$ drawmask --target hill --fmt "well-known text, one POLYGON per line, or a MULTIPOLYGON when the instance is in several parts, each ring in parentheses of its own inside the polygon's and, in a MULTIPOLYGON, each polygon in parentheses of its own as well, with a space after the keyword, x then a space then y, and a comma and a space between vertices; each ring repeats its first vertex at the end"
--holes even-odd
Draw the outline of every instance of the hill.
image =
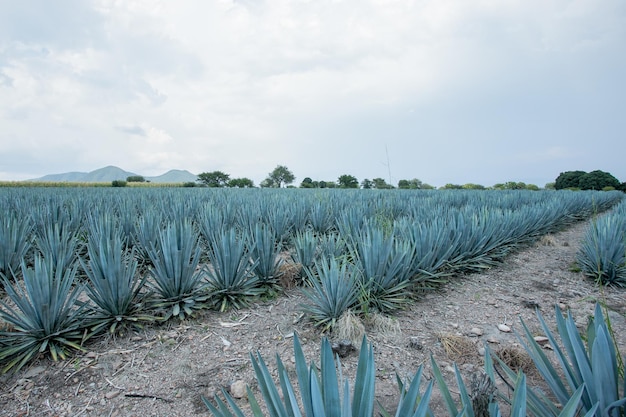
MULTIPOLYGON (((32 181, 51 182, 108 182, 116 180, 124 180, 130 176, 136 176, 140 174, 127 171, 115 166, 108 166, 89 172, 71 172, 46 175, 42 177, 30 180, 32 181)), ((158 183, 173 183, 196 182, 197 176, 185 170, 171 170, 161 175, 152 177, 144 176, 147 181, 158 183)))

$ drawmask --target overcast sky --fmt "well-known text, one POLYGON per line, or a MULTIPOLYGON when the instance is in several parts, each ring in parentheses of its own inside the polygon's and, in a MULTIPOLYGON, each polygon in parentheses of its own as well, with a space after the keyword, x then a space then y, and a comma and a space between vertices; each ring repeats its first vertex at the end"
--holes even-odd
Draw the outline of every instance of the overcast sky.
POLYGON ((145 176, 159 175, 171 169, 185 169, 195 173, 221 170, 235 177, 250 177, 257 185, 277 164, 289 166, 298 183, 307 176, 317 180, 333 180, 345 173, 360 179, 380 177, 397 184, 397 180, 416 178, 433 185, 519 181, 543 186, 564 171, 601 169, 626 182, 626 0, 247 0, 233 1, 101 0, 0 0, 0 180, 19 180, 72 171, 88 172, 111 164, 145 176))

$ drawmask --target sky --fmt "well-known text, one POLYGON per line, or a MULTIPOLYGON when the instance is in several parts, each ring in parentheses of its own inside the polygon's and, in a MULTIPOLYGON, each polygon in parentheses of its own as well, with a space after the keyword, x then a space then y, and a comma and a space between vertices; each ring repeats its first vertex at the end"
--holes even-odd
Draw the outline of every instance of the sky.
POLYGON ((185 169, 195 174, 220 170, 235 178, 248 177, 258 184, 278 165, 286 165, 296 177, 296 185, 306 177, 332 182, 345 173, 362 179, 382 178, 395 185, 401 179, 418 179, 432 185, 476 183, 487 186, 509 181, 540 185, 553 182, 561 172, 603 170, 626 182, 626 2, 622 0, 167 0, 0 0, 0 180, 22 180, 71 171, 87 172, 110 165, 145 176, 156 176, 172 169, 185 169))

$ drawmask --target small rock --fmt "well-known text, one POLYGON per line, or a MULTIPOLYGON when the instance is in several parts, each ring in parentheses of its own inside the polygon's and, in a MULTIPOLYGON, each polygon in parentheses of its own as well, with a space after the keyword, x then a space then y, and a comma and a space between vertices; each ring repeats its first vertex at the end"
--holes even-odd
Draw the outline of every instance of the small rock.
POLYGON ((470 330, 470 336, 482 336, 484 333, 483 329, 476 327, 475 327, 470 330))
POLYGON ((97 358, 97 354, 95 352, 91 351, 89 352, 84 356, 87 358, 92 359, 97 358))
POLYGON ((491 336, 487 338, 487 342, 495 344, 499 344, 500 342, 496 337, 492 336, 491 336))
POLYGON ((459 325, 458 323, 452 323, 451 326, 456 329, 460 326, 459 325))
POLYGON ((144 339, 140 336, 135 336, 130 339, 130 340, 134 342, 142 341, 144 339))
POLYGON ((120 391, 118 390, 114 390, 110 391, 105 394, 105 398, 107 399, 111 399, 117 397, 120 393, 120 391))
POLYGON ((240 399, 245 397, 246 395, 246 386, 245 382, 241 380, 237 380, 230 385, 230 393, 232 397, 240 399))
POLYGON ((534 339, 539 345, 544 344, 549 342, 549 340, 547 337, 543 336, 535 336, 534 339))
POLYGON ((45 371, 46 368, 42 366, 38 366, 30 369, 24 374, 24 378, 27 379, 29 379, 34 377, 40 374, 45 371))
POLYGON ((409 342, 409 347, 410 347, 417 350, 422 350, 423 348, 423 346, 419 338, 415 337, 410 337, 409 342))
POLYGON ((333 352, 341 357, 345 357, 353 351, 357 350, 356 349, 349 340, 340 340, 342 341, 332 343, 331 347, 333 352))
POLYGON ((504 324, 499 324, 498 327, 498 329, 502 332, 508 333, 511 332, 511 329, 508 325, 504 324))
POLYGON ((484 347, 483 348, 482 346, 478 348, 478 353, 480 356, 484 356, 486 351, 484 347))

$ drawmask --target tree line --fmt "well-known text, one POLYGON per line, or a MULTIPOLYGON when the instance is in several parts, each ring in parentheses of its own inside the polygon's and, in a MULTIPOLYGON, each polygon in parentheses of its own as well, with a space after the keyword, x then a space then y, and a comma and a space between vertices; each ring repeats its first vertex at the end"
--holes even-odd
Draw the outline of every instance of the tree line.
MULTIPOLYGON (((305 177, 297 187, 302 188, 387 189, 435 189, 435 187, 416 178, 399 180, 397 185, 390 184, 384 179, 379 177, 360 181, 354 176, 349 174, 343 174, 335 181, 315 180, 310 177, 305 177)), ((545 189, 617 190, 626 191, 626 183, 622 183, 609 173, 597 170, 588 173, 584 171, 569 171, 560 173, 554 182, 545 185, 545 189)), ((245 177, 237 178, 231 178, 229 174, 219 171, 203 172, 198 175, 197 183, 188 183, 187 186, 199 185, 208 187, 253 188, 256 184, 250 179, 245 177)), ((490 187, 472 183, 460 184, 447 183, 439 189, 463 189, 482 190, 489 189, 512 190, 540 190, 539 186, 522 182, 509 181, 502 183, 497 183, 490 187)), ((289 168, 283 165, 279 165, 258 185, 263 188, 274 188, 295 187, 294 182, 296 178, 289 168)))

